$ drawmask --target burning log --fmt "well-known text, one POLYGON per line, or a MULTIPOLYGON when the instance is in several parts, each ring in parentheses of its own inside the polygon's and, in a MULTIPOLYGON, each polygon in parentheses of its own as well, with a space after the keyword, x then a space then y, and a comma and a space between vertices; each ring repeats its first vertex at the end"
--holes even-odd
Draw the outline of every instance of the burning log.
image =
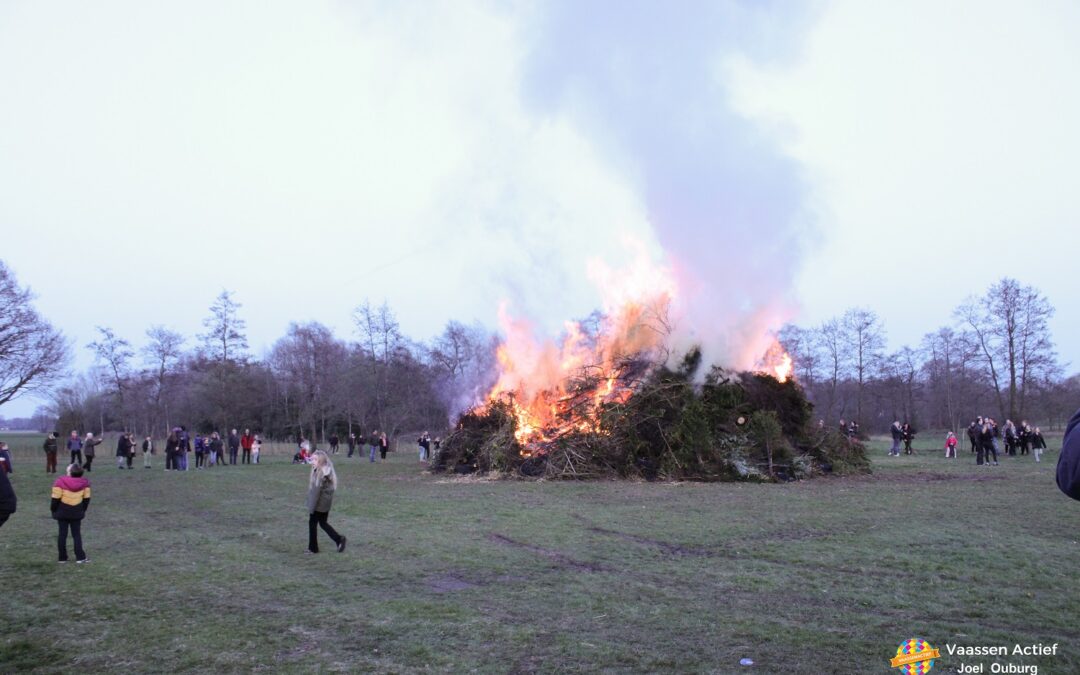
POLYGON ((831 472, 841 473, 869 471, 864 448, 841 434, 812 425, 812 406, 795 380, 754 372, 730 373, 714 366, 701 382, 697 377, 702 358, 700 350, 692 350, 672 369, 642 353, 610 360, 606 366, 585 365, 557 389, 541 392, 523 403, 513 394, 502 394, 463 415, 432 464, 435 471, 477 472, 564 479, 633 478, 677 480, 791 480, 831 472))

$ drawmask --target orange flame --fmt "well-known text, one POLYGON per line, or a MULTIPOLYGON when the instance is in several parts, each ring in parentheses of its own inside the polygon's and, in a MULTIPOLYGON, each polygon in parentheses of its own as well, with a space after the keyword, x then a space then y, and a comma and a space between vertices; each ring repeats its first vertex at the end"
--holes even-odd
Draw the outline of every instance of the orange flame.
POLYGON ((516 438, 523 447, 555 438, 567 431, 596 431, 599 427, 596 415, 603 404, 625 401, 631 395, 634 383, 625 381, 626 359, 643 353, 653 356, 663 345, 666 334, 667 311, 674 293, 674 284, 666 270, 651 263, 643 247, 639 247, 637 260, 628 269, 616 271, 599 262, 590 262, 590 275, 601 289, 605 313, 595 325, 567 321, 560 341, 537 339, 529 322, 511 317, 505 302, 500 308, 499 317, 505 339, 498 349, 499 379, 487 398, 494 399, 509 396, 517 423, 516 438))
POLYGON ((783 383, 793 376, 794 365, 791 356, 774 336, 772 343, 766 352, 758 368, 759 372, 763 372, 776 378, 779 382, 783 383))

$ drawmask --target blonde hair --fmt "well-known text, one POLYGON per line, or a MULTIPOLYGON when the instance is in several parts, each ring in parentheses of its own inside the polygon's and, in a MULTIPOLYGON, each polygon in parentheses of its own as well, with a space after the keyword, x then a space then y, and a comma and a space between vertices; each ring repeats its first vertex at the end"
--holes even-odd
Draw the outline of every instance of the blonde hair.
POLYGON ((329 477, 332 486, 336 489, 338 482, 335 469, 331 460, 327 454, 321 450, 317 450, 313 455, 313 467, 310 479, 310 486, 314 488, 323 477, 329 477))

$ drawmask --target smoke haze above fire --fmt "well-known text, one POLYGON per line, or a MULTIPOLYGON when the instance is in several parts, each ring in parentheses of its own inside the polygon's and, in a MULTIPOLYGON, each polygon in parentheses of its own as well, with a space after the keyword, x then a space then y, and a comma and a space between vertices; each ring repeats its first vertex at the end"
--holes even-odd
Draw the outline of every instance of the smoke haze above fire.
MULTIPOLYGON (((949 322, 952 307, 1007 272, 1042 289, 1059 310, 1053 325, 1064 361, 1080 362, 1080 351, 1064 337, 1080 330, 1067 257, 1080 246, 1079 209, 1068 162, 1080 152, 1080 92, 1069 69, 1080 60, 1077 9, 1067 4, 817 2, 813 3, 685 2, 673 7, 647 2, 183 2, 46 3, 16 0, 0 4, 0 213, 5 263, 38 294, 37 308, 74 341, 78 370, 88 366, 95 325, 105 325, 140 346, 147 326, 161 323, 193 337, 222 287, 234 291, 258 357, 295 321, 318 320, 346 338, 355 336, 350 311, 366 299, 390 304, 408 335, 425 340, 452 319, 498 327, 500 305, 547 337, 606 303, 625 268, 671 271, 678 346, 702 340, 710 358, 745 365, 763 349, 766 330, 789 318, 812 324, 853 305, 869 306, 883 317, 895 348, 949 322), (994 259, 946 277, 928 271, 959 266, 970 237, 978 235, 994 259), (1038 246, 1013 265, 1003 252, 1038 246)), ((4 405, 5 417, 31 413, 35 400, 4 405)))

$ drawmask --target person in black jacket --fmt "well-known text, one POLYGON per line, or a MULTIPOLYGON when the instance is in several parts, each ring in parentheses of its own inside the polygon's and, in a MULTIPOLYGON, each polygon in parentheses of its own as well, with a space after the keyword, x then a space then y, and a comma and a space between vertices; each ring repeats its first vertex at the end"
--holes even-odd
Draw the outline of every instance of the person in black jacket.
POLYGON ((117 465, 118 469, 123 470, 128 463, 131 452, 132 442, 126 431, 119 436, 116 452, 117 465))
POLYGON ((4 524, 12 514, 16 512, 17 500, 15 492, 5 471, 0 470, 0 527, 4 524))
POLYGON ((1070 420, 1066 428, 1061 451, 1057 465, 1056 480, 1058 487, 1067 495, 1076 500, 1080 500, 1080 410, 1078 410, 1070 420))
POLYGON ((43 447, 46 457, 46 473, 56 473, 57 465, 57 459, 58 443, 56 433, 49 433, 46 440, 44 442, 43 447))
POLYGON ((51 491, 51 509, 53 517, 58 523, 59 531, 57 540, 60 564, 68 561, 66 546, 67 537, 69 529, 72 535, 77 563, 89 562, 82 545, 81 530, 81 523, 89 506, 91 494, 89 481, 83 478, 83 468, 77 464, 68 465, 66 474, 55 481, 51 491))

